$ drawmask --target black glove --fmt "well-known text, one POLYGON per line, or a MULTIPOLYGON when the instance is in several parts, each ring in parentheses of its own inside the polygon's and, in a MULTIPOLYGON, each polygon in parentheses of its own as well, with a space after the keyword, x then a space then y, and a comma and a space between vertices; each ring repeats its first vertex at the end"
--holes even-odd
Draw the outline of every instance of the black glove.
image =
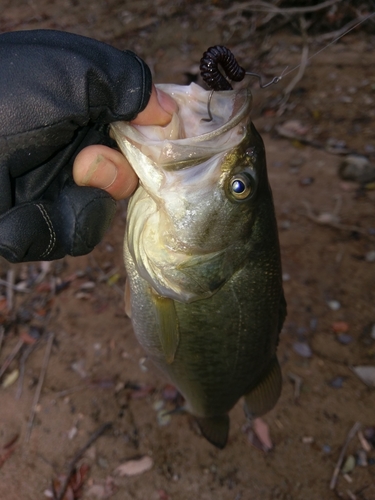
POLYGON ((115 200, 102 189, 75 186, 72 176, 73 160, 80 150, 91 144, 115 145, 108 135, 108 124, 113 121, 134 119, 147 105, 151 92, 151 76, 148 67, 132 52, 119 50, 98 41, 68 33, 44 30, 0 34, 0 254, 11 262, 58 259, 67 254, 80 255, 90 252, 101 239, 111 221, 115 211, 115 200))

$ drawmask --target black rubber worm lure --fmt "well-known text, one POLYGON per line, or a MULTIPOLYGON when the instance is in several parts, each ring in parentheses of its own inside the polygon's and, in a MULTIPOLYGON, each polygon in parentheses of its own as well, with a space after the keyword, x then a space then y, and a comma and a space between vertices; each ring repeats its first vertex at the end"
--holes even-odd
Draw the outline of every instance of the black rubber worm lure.
POLYGON ((228 78, 233 81, 239 82, 244 79, 246 72, 237 62, 232 52, 224 46, 217 45, 212 47, 211 47, 204 53, 200 63, 201 76, 206 83, 212 90, 217 91, 232 90, 232 87, 230 83, 221 73, 218 68, 219 64, 220 64, 228 78))
POLYGON ((260 88, 265 88, 273 84, 277 83, 282 79, 282 75, 274 77, 271 81, 263 85, 259 74, 247 71, 239 65, 231 51, 224 46, 217 45, 212 47, 211 47, 204 53, 200 63, 200 69, 202 78, 213 91, 232 90, 232 87, 228 79, 238 82, 242 81, 246 75, 254 76, 258 78, 260 83, 260 88), (221 65, 227 78, 223 77, 217 66, 221 65))
POLYGON ((242 81, 246 75, 254 76, 259 79, 260 88, 265 88, 280 81, 282 76, 275 77, 268 83, 262 85, 262 80, 260 75, 252 72, 248 72, 238 64, 232 52, 224 46, 218 45, 209 48, 204 54, 200 62, 200 69, 201 75, 206 84, 212 89, 208 100, 207 111, 210 118, 202 120, 210 122, 213 118, 211 112, 211 100, 214 91, 224 91, 233 89, 228 79, 238 82, 242 81), (225 77, 219 70, 219 64, 225 72, 225 77))

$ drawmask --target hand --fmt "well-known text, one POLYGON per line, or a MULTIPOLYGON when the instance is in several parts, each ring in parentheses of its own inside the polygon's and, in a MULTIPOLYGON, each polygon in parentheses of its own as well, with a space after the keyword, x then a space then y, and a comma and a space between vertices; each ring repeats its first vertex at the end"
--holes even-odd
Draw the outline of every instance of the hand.
POLYGON ((0 57, 2 69, 0 73, 0 172, 2 192, 0 198, 0 254, 12 262, 58 259, 66 254, 77 255, 88 253, 99 242, 110 223, 115 211, 115 199, 127 196, 135 188, 137 180, 126 161, 117 151, 109 149, 115 145, 108 135, 108 124, 113 121, 122 120, 144 123, 167 124, 176 106, 163 94, 157 95, 152 85, 149 69, 136 55, 128 51, 121 51, 100 42, 68 33, 41 30, 0 34, 0 57), (72 170, 75 159, 74 175, 80 187, 74 183, 72 170))
MULTIPOLYGON (((136 188, 138 183, 138 178, 125 157, 119 152, 106 146, 94 145, 85 148, 78 154, 74 162, 73 169, 73 176, 76 183, 81 186, 90 186, 103 189, 109 193, 116 201, 130 196, 136 188)), ((131 123, 141 125, 156 125, 165 126, 170 122, 172 115, 177 109, 176 103, 169 95, 153 87, 149 103, 146 107, 131 123)))

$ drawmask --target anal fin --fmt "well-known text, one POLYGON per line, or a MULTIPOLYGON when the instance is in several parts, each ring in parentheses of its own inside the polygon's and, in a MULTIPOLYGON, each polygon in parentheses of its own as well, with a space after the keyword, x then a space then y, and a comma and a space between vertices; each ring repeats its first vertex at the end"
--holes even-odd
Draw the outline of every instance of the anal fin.
POLYGON ((179 328, 177 315, 174 300, 153 293, 152 296, 156 318, 158 323, 159 337, 160 341, 167 363, 171 364, 174 360, 179 341, 179 328))
POLYGON ((248 393, 244 395, 244 407, 245 413, 248 418, 253 419, 263 415, 269 411, 274 407, 280 396, 282 387, 282 376, 280 366, 276 357, 270 369, 266 375, 257 386, 248 393))
POLYGON ((195 417, 195 418, 203 436, 212 444, 218 448, 223 449, 227 442, 229 431, 229 416, 225 414, 213 417, 195 417))

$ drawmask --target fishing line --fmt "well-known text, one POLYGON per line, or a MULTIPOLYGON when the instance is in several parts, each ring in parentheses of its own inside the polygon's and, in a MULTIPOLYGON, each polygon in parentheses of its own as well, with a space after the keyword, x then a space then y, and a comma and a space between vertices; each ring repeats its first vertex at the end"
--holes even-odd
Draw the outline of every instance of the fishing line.
MULTIPOLYGON (((246 70, 239 65, 236 59, 231 51, 222 45, 216 45, 210 48, 204 53, 199 66, 202 78, 211 89, 210 94, 208 98, 207 109, 208 118, 202 120, 208 122, 212 121, 211 104, 213 93, 219 90, 234 90, 230 81, 241 82, 245 77, 245 75, 253 76, 258 78, 260 88, 264 89, 279 82, 286 76, 295 71, 303 65, 305 66, 312 59, 359 26, 375 15, 374 11, 362 20, 356 23, 322 48, 310 56, 305 59, 299 64, 288 71, 288 65, 279 76, 275 76, 272 80, 267 83, 263 83, 261 75, 246 70), (219 64, 224 71, 225 76, 219 71, 219 64)), ((307 46, 304 46, 303 54, 307 46)))
POLYGON ((239 65, 232 52, 224 46, 218 45, 209 48, 203 55, 200 62, 200 69, 201 75, 206 84, 210 87, 211 91, 209 95, 207 107, 208 119, 202 119, 208 122, 212 121, 211 104, 212 98, 214 91, 220 91, 233 90, 231 81, 239 82, 243 80, 246 75, 252 76, 258 78, 260 87, 263 89, 279 82, 286 76, 299 69, 302 65, 306 66, 307 62, 312 59, 369 19, 375 15, 374 11, 363 19, 356 23, 322 48, 307 58, 304 57, 307 45, 304 45, 302 53, 304 61, 299 64, 288 71, 288 65, 280 75, 275 77, 267 83, 263 83, 261 75, 257 73, 247 71, 239 65), (219 69, 219 64, 224 71, 224 76, 219 69))
MULTIPOLYGON (((344 32, 322 48, 307 58, 307 62, 314 58, 316 56, 325 50, 330 46, 334 44, 343 37, 363 23, 365 22, 373 16, 375 15, 375 12, 373 12, 357 23, 349 29, 344 32)), ((298 64, 298 65, 294 67, 287 72, 285 73, 286 69, 287 71, 288 65, 284 70, 284 71, 278 78, 277 82, 273 82, 276 83, 289 74, 294 71, 298 69, 301 65, 302 64, 298 64)))

